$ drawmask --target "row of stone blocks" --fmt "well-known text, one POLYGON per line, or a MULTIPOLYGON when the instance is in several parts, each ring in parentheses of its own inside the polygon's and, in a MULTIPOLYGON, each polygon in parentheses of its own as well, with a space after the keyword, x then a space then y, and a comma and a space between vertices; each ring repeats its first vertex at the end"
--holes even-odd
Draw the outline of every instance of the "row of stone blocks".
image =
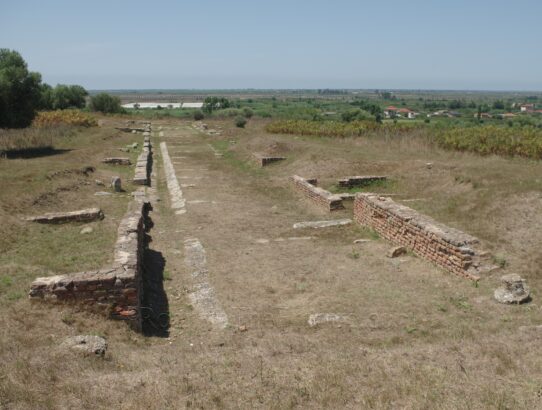
POLYGON ((329 212, 344 209, 343 200, 339 195, 332 194, 328 191, 316 186, 318 180, 314 179, 305 179, 294 174, 290 179, 295 189, 319 207, 324 209, 329 212))
POLYGON ((152 146, 150 140, 151 133, 151 129, 150 124, 145 126, 143 136, 144 134, 144 140, 143 149, 141 153, 138 157, 136 164, 135 173, 133 183, 139 185, 150 185, 150 176, 152 165, 152 146))
POLYGON ((357 193, 354 203, 354 218, 358 223, 370 227, 386 239, 396 244, 407 247, 419 256, 429 260, 449 271, 461 276, 474 280, 478 280, 481 274, 497 268, 489 263, 490 255, 479 249, 479 240, 456 229, 448 227, 403 205, 396 203, 391 199, 368 193, 357 193))
POLYGON ((128 210, 119 224, 117 239, 114 249, 114 261, 113 266, 97 270, 47 277, 37 278, 31 285, 29 296, 34 299, 42 299, 61 302, 75 302, 84 304, 96 310, 103 311, 112 318, 117 319, 128 320, 133 329, 141 332, 141 301, 143 297, 142 277, 143 273, 143 256, 147 245, 146 236, 148 213, 151 207, 149 202, 145 199, 131 201, 128 210))

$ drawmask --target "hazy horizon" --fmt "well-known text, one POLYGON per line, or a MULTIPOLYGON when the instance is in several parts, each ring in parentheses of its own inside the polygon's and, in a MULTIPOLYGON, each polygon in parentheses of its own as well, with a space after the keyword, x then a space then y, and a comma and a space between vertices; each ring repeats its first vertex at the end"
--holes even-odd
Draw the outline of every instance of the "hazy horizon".
POLYGON ((323 0, 291 2, 283 0, 261 3, 245 0, 220 1, 204 0, 197 2, 167 1, 157 4, 140 1, 74 3, 67 0, 55 0, 45 3, 34 0, 22 0, 16 3, 2 5, 0 16, 0 47, 15 49, 23 55, 31 70, 41 72, 46 83, 80 84, 91 90, 164 89, 221 90, 242 89, 357 89, 534 92, 542 90, 542 78, 539 74, 542 58, 536 36, 531 34, 542 12, 542 3, 532 0, 519 0, 511 8, 509 2, 481 0, 475 3, 464 0, 439 4, 426 0, 414 0, 409 3, 391 0, 383 4, 363 1, 344 0, 332 4, 323 0))

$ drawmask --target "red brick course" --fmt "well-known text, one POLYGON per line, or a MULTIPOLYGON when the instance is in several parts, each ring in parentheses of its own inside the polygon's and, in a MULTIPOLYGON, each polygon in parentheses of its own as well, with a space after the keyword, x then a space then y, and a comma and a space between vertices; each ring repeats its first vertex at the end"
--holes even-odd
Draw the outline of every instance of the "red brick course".
POLYGON ((396 244, 405 246, 419 256, 429 260, 449 271, 461 276, 474 280, 479 280, 480 274, 494 268, 487 263, 488 254, 478 249, 479 245, 478 239, 453 228, 448 227, 435 221, 431 218, 420 214, 412 209, 397 203, 390 199, 367 193, 357 193, 354 203, 354 221, 373 229, 386 239, 396 244))
MULTIPOLYGON (((331 194, 331 193, 308 182, 308 180, 296 175, 294 175, 289 178, 297 192, 301 193, 313 203, 319 207, 329 212, 344 209, 342 198, 338 195, 331 194)), ((311 179, 310 181, 316 183, 316 179, 311 179)))

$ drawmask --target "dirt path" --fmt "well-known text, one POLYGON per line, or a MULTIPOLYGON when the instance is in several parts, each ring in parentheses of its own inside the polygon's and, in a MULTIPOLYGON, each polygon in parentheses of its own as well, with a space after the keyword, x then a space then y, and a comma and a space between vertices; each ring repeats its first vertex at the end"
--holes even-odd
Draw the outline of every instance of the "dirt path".
MULTIPOLYGON (((155 156, 159 198, 153 213, 152 249, 163 256, 165 285, 170 317, 169 338, 153 340, 140 365, 160 369, 162 402, 194 406, 235 408, 346 407, 430 407, 436 399, 457 403, 452 384, 461 389, 461 396, 480 401, 480 392, 490 388, 483 380, 496 369, 487 365, 484 339, 494 344, 494 355, 507 355, 505 345, 499 345, 498 338, 516 339, 512 327, 496 336, 492 330, 502 325, 494 312, 507 309, 492 304, 490 287, 477 287, 410 255, 395 259, 383 257, 390 244, 371 236, 356 225, 319 229, 293 229, 294 222, 351 217, 349 210, 330 215, 321 215, 287 188, 270 172, 247 167, 226 156, 218 148, 225 140, 202 133, 187 126, 164 126, 155 136, 162 146, 155 156), (363 244, 352 244, 358 238, 371 239, 363 244), (174 387, 181 390, 180 397, 169 391, 174 387)), ((506 381, 492 382, 491 389, 502 389, 506 381)), ((498 399, 486 398, 489 407, 498 399)), ((526 386, 516 385, 518 395, 526 386)))

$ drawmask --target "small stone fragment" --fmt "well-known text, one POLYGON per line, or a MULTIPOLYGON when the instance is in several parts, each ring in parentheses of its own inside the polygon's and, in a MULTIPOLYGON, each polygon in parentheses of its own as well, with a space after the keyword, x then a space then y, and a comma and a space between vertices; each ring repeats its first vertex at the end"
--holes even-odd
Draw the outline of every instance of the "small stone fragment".
POLYGON ((342 322, 346 321, 346 318, 337 314, 331 313, 316 313, 310 315, 308 321, 309 326, 313 327, 318 325, 321 324, 329 322, 342 322))
POLYGON ((395 258, 399 256, 403 255, 407 253, 407 249, 403 246, 396 246, 398 247, 393 247, 388 251, 386 256, 390 258, 395 258))
POLYGON ((120 192, 122 191, 121 182, 121 178, 118 176, 113 176, 111 179, 111 186, 115 192, 120 192))
POLYGON ((502 285, 494 291, 494 297, 498 302, 506 304, 519 304, 527 302, 530 300, 530 291, 524 279, 516 274, 509 274, 501 277, 502 285))
POLYGON ((101 186, 105 186, 104 182, 98 179, 95 180, 96 185, 101 186))
POLYGON ((85 227, 79 232, 82 234, 89 234, 93 232, 93 228, 89 226, 85 227))
POLYGON ((366 243, 371 241, 368 239, 357 239, 352 242, 355 244, 361 244, 366 243))
POLYGON ((62 343, 60 347, 64 349, 68 349, 77 352, 90 355, 94 355, 102 357, 104 356, 107 349, 107 343, 105 339, 101 337, 97 336, 87 335, 79 335, 77 336, 69 337, 62 343))

